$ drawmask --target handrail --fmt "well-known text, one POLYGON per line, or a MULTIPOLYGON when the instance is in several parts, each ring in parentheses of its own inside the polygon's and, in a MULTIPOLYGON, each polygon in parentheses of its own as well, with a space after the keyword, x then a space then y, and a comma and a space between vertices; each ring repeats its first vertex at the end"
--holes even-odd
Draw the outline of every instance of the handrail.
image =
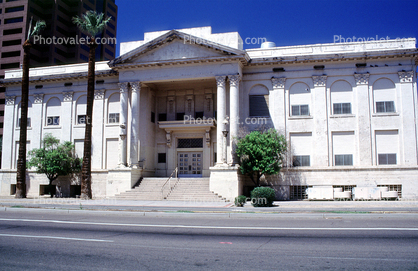
POLYGON ((171 183, 171 179, 174 173, 176 173, 176 178, 178 178, 178 167, 176 167, 171 174, 167 180, 163 185, 161 191, 162 195, 162 199, 164 199, 164 189, 168 181, 169 185, 171 191, 172 190, 171 183))

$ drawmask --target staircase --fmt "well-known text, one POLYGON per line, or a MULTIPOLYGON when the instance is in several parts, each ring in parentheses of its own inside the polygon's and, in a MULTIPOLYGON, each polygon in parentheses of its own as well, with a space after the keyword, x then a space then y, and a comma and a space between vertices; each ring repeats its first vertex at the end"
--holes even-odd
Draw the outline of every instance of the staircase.
POLYGON ((114 197, 117 199, 126 200, 163 200, 163 195, 165 200, 182 201, 205 202, 224 202, 226 200, 209 190, 209 178, 180 178, 182 179, 172 178, 170 182, 172 189, 170 193, 169 187, 169 183, 167 183, 167 177, 164 178, 145 178, 141 181, 140 185, 131 190, 118 194, 114 197), (162 188, 165 183, 164 196, 162 193, 162 188))
MULTIPOLYGON (((162 178, 143 178, 140 185, 131 190, 118 194, 114 197, 117 199, 130 200, 163 200, 162 189, 163 185, 167 182, 167 177, 162 178)), ((172 178, 170 182, 172 187, 177 182, 177 178, 172 178)), ((168 186, 168 182, 165 187, 164 194, 164 198, 169 191, 168 186)))
POLYGON ((222 197, 215 194, 209 190, 209 178, 180 178, 171 193, 167 195, 167 200, 189 201, 198 202, 226 202, 222 197))

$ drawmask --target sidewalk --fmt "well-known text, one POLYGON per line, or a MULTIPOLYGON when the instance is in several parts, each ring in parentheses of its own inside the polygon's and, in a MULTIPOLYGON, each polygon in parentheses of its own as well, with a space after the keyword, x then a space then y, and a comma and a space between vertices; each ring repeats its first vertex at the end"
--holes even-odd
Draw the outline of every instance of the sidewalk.
POLYGON ((235 207, 234 203, 228 202, 170 201, 142 201, 107 199, 84 200, 73 198, 50 198, 44 197, 38 198, 16 199, 12 197, 0 197, 0 207, 5 208, 32 208, 53 209, 76 210, 99 210, 152 212, 176 211, 179 212, 183 211, 198 212, 251 212, 260 213, 323 212, 418 212, 418 201, 280 201, 274 202, 274 207, 266 208, 255 208, 249 202, 243 207, 235 207))

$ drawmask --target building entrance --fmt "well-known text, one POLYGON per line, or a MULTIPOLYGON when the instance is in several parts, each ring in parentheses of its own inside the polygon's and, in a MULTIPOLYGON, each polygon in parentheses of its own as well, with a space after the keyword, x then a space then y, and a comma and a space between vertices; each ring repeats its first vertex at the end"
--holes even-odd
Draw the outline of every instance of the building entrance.
POLYGON ((178 165, 178 176, 181 177, 202 177, 203 157, 203 152, 178 152, 177 157, 178 155, 177 167, 178 165))

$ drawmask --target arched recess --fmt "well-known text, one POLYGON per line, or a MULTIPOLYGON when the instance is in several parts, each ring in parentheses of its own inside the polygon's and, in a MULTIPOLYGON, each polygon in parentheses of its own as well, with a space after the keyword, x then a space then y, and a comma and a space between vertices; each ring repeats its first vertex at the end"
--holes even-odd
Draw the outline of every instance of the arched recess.
POLYGON ((120 97, 119 93, 113 93, 108 99, 108 117, 107 122, 111 124, 112 123, 119 123, 120 102, 120 97))
POLYGON ((290 87, 289 92, 289 98, 290 112, 290 116, 306 116, 310 115, 310 109, 312 101, 311 92, 311 91, 308 85, 302 82, 296 82, 290 87))
POLYGON ((374 82, 373 87, 373 93, 374 113, 385 113, 396 112, 396 87, 394 83, 390 79, 384 78, 380 78, 374 82))
POLYGON ((331 106, 333 114, 351 114, 352 112, 353 98, 353 90, 351 84, 344 80, 338 80, 332 84, 330 89, 331 95, 330 100, 331 98, 331 106))
POLYGON ((53 97, 48 100, 48 101, 46 105, 46 114, 45 125, 48 126, 56 126, 60 125, 61 109, 61 102, 57 97, 53 97))
POLYGON ((270 116, 269 107, 269 91, 267 87, 261 84, 257 84, 252 87, 249 92, 249 116, 252 117, 268 117, 270 116))

